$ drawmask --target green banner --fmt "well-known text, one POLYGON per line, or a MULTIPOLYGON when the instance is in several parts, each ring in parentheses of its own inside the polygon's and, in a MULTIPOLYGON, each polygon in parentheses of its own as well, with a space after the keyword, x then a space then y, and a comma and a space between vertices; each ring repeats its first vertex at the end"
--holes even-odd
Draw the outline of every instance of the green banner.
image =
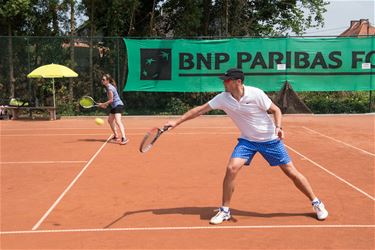
POLYGON ((351 38, 249 38, 210 40, 188 40, 184 39, 170 40, 152 40, 124 39, 128 55, 128 78, 124 91, 186 92, 214 92, 223 91, 223 82, 217 78, 230 68, 241 68, 245 74, 245 84, 263 89, 265 91, 279 91, 287 80, 295 91, 348 91, 375 90, 375 37, 351 38))

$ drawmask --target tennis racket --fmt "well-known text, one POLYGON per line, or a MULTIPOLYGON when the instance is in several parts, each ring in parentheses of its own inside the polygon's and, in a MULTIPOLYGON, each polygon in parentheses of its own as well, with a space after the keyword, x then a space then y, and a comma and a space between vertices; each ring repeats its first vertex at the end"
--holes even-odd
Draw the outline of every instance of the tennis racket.
POLYGON ((162 129, 158 128, 153 128, 147 132, 142 141, 139 149, 141 153, 144 153, 150 150, 159 137, 172 126, 164 126, 162 129))
POLYGON ((89 96, 84 96, 80 98, 79 103, 83 108, 88 109, 93 107, 97 107, 98 106, 97 102, 95 102, 93 98, 89 96))

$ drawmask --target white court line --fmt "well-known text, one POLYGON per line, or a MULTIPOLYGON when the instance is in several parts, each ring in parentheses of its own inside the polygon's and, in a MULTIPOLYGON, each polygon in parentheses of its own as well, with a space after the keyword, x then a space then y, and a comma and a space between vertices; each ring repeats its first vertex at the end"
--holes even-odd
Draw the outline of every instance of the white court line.
POLYGON ((319 132, 309 128, 302 126, 302 128, 303 128, 310 131, 311 132, 318 134, 321 136, 328 138, 334 141, 338 142, 347 146, 353 148, 362 152, 366 154, 368 154, 374 156, 375 156, 375 154, 373 153, 371 153, 367 151, 356 147, 352 145, 339 140, 329 136, 323 134, 319 132))
MULTIPOLYGON (((7 135, 0 135, 2 136, 6 136, 11 137, 20 136, 24 137, 31 136, 38 136, 36 137, 45 136, 84 136, 88 135, 99 136, 106 135, 109 133, 102 134, 96 133, 98 134, 27 134, 7 135)), ((211 135, 230 134, 235 134, 239 135, 240 133, 236 131, 230 132, 174 132, 172 131, 167 133, 171 134, 188 135, 211 135)), ((145 135, 147 131, 146 129, 144 132, 139 132, 133 133, 129 132, 125 134, 127 135, 145 135)))
POLYGON ((70 164, 81 163, 85 163, 88 161, 21 161, 17 162, 0 162, 0 164, 32 164, 70 164))
POLYGON ((101 151, 111 138, 112 136, 111 134, 108 138, 99 149, 87 163, 84 167, 78 174, 65 190, 63 192, 54 203, 42 217, 33 227, 32 230, 36 230, 40 225, 48 216, 51 212, 57 205, 62 199, 65 195, 72 187, 77 181, 84 172, 90 165, 92 162, 101 151))
POLYGON ((5 135, 3 134, 0 136, 5 137, 26 137, 30 136, 33 137, 50 136, 83 136, 87 135, 94 136, 99 136, 108 135, 108 133, 104 133, 86 134, 81 134, 83 133, 77 134, 66 134, 68 133, 62 134, 48 134, 44 133, 42 134, 9 134, 5 135))
POLYGON ((285 144, 285 146, 300 156, 307 160, 314 165, 318 167, 331 175, 335 177, 349 186, 366 196, 372 200, 375 201, 375 198, 372 196, 368 194, 359 188, 350 183, 344 179, 338 176, 332 172, 325 168, 321 165, 315 162, 297 151, 289 146, 285 144))
MULTIPOLYGON (((67 128, 60 127, 58 128, 6 128, 2 130, 5 131, 27 131, 32 130, 30 131, 41 130, 43 131, 48 130, 107 130, 109 129, 105 127, 99 128, 93 128, 91 127, 87 128, 81 127, 77 127, 71 128, 73 127, 67 128)), ((184 126, 185 127, 181 127, 181 129, 237 129, 237 127, 233 126, 223 126, 219 127, 207 126, 196 126, 192 127, 184 126)), ((152 128, 151 126, 149 127, 127 127, 126 130, 146 130, 146 131, 152 128)))
POLYGON ((315 228, 319 229, 326 228, 375 228, 375 225, 371 224, 355 225, 327 225, 322 224, 318 225, 264 225, 242 226, 192 226, 170 227, 146 227, 124 228, 103 228, 81 229, 70 229, 50 230, 16 231, 4 231, 0 232, 1 235, 22 234, 48 233, 61 233, 84 232, 99 232, 122 231, 163 231, 186 230, 217 230, 240 229, 290 229, 299 228, 297 229, 310 228, 308 229, 315 228))
POLYGON ((28 131, 43 130, 41 131, 50 130, 108 130, 107 127, 98 128, 94 128, 90 127, 89 128, 79 127, 71 127, 69 128, 57 127, 55 128, 6 128, 2 130, 5 131, 28 131))

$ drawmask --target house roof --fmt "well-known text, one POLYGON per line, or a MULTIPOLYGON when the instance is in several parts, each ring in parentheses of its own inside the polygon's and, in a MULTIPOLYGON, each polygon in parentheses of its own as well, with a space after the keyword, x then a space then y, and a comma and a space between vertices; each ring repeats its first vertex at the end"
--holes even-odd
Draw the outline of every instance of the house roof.
POLYGON ((350 36, 375 35, 375 27, 371 25, 368 19, 361 19, 359 20, 352 20, 350 23, 350 27, 340 34, 339 37, 350 36))

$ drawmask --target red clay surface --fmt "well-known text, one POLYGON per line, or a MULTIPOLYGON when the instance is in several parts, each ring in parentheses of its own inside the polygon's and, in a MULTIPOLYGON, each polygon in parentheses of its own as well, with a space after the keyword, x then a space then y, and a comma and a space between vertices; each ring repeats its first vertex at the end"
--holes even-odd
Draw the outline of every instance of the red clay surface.
POLYGON ((239 133, 227 116, 221 116, 196 118, 163 135, 151 150, 144 154, 138 152, 139 144, 145 132, 151 127, 163 125, 169 117, 123 117, 130 143, 124 146, 105 142, 111 134, 108 125, 98 126, 93 119, 63 119, 55 121, 1 121, 1 249, 374 249, 374 161, 375 157, 374 138, 374 115, 346 115, 334 116, 294 115, 284 117, 283 127, 286 132, 285 143, 296 166, 310 181, 316 194, 324 201, 330 213, 327 221, 317 221, 308 200, 294 186, 278 167, 268 167, 266 161, 257 154, 251 166, 240 171, 231 207, 234 219, 219 226, 211 226, 208 222, 221 200, 221 187, 226 165, 239 133))

